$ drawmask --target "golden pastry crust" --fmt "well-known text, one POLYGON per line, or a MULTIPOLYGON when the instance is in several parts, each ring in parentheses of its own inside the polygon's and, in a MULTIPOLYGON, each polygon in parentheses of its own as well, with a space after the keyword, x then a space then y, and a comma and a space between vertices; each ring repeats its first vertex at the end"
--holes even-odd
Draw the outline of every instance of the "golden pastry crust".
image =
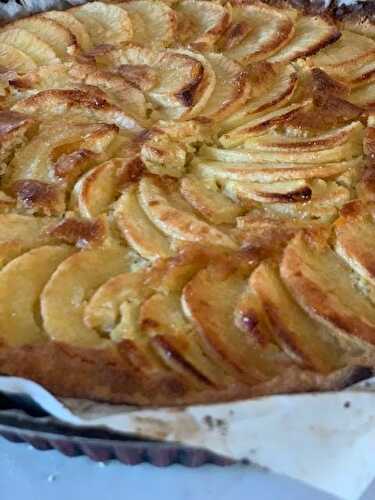
POLYGON ((339 389, 371 374, 375 363, 374 159, 375 47, 374 24, 368 11, 366 18, 294 9, 289 2, 179 0, 175 2, 131 0, 122 3, 97 1, 61 12, 49 11, 0 27, 0 373, 34 379, 56 395, 149 406, 169 406, 236 400, 270 394, 339 389))

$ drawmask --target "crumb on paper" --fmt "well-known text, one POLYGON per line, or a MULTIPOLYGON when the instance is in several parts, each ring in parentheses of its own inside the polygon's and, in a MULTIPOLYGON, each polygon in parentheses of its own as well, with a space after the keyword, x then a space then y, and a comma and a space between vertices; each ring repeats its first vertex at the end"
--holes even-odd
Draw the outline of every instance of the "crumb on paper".
POLYGON ((58 475, 56 474, 50 474, 47 479, 48 482, 51 483, 56 481, 58 475))
POLYGON ((351 402, 350 401, 346 401, 344 404, 344 408, 350 408, 351 406, 351 402))

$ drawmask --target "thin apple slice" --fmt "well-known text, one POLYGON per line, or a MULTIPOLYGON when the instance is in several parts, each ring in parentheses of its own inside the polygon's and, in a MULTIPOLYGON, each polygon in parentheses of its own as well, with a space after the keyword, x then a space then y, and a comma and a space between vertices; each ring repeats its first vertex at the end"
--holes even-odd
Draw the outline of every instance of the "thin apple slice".
POLYGON ((250 66, 248 70, 249 80, 252 92, 251 97, 245 105, 239 110, 227 117, 220 125, 220 129, 225 132, 243 124, 257 114, 266 112, 270 110, 275 110, 280 107, 286 105, 294 95, 297 88, 298 80, 297 73, 294 67, 290 63, 279 68, 275 68, 271 64, 265 63, 258 63, 250 66))
POLYGON ((240 207, 232 202, 217 189, 205 185, 200 179, 192 175, 187 175, 181 181, 181 193, 186 200, 207 220, 214 224, 232 223, 235 221, 236 217, 240 215, 242 211, 240 207))
POLYGON ((336 242, 335 247, 336 251, 347 263, 351 268, 366 280, 375 286, 375 265, 374 252, 375 248, 374 239, 375 230, 374 213, 374 208, 372 204, 366 205, 357 199, 344 206, 341 212, 341 217, 335 222, 336 242))
POLYGON ((23 29, 15 28, 0 32, 0 42, 8 44, 25 53, 25 55, 30 57, 37 65, 42 65, 55 64, 59 62, 59 58, 51 46, 50 46, 35 35, 23 29))
POLYGON ((6 29, 21 29, 33 34, 53 49, 59 58, 65 59, 69 53, 77 49, 77 42, 73 34, 67 29, 60 24, 50 19, 40 16, 31 16, 6 25, 6 29))
POLYGON ((216 85, 210 97, 204 107, 201 113, 204 116, 215 120, 222 119, 238 110, 239 107, 248 99, 251 89, 245 73, 243 69, 240 65, 220 54, 210 53, 206 53, 205 55, 216 75, 216 85))
POLYGON ((86 29, 83 24, 79 21, 70 13, 66 11, 62 11, 50 10, 52 11, 43 12, 41 16, 55 21, 71 32, 77 41, 79 46, 83 51, 87 51, 92 47, 89 35, 86 29))
POLYGON ((131 21, 129 16, 125 10, 116 5, 95 1, 69 10, 68 13, 72 14, 79 21, 84 25, 88 32, 92 42, 96 45, 108 43, 113 44, 119 44, 130 41, 133 35, 133 30, 131 21))
POLYGON ((228 9, 218 4, 202 0, 183 0, 176 5, 176 10, 178 17, 178 30, 177 34, 182 42, 200 50, 210 50, 217 39, 221 36, 228 26, 230 19, 230 15, 228 9))
POLYGON ((77 207, 81 215, 88 218, 95 217, 101 213, 106 211, 109 207, 116 199, 119 193, 119 185, 117 175, 118 170, 123 166, 125 160, 118 158, 114 158, 89 170, 86 174, 82 176, 76 184, 72 193, 71 202, 71 207, 77 207))
POLYGON ((24 73, 29 72, 35 70, 37 66, 33 59, 24 52, 12 46, 2 42, 0 42, 0 65, 4 68, 15 71, 19 73, 24 73))
POLYGON ((32 118, 20 113, 4 110, 6 111, 0 111, 0 162, 3 168, 3 175, 8 173, 8 168, 7 166, 16 149, 20 147, 26 143, 28 138, 36 127, 36 123, 32 118))
POLYGON ((260 301, 268 319, 273 338, 293 359, 305 366, 321 373, 329 373, 340 366, 340 351, 332 338, 329 329, 313 320, 296 304, 281 281, 277 269, 273 268, 271 264, 264 262, 251 274, 250 283, 260 301))
POLYGON ((356 105, 363 107, 369 110, 375 109, 375 81, 367 85, 361 86, 353 90, 347 98, 351 102, 356 105))
POLYGON ((236 181, 229 181, 225 183, 225 192, 231 196, 231 198, 241 201, 250 200, 258 201, 264 203, 304 203, 310 200, 312 196, 312 189, 306 181, 303 179, 299 180, 270 183, 253 183, 249 182, 243 183, 236 181))
POLYGON ((15 346, 37 343, 46 340, 42 327, 38 319, 38 305, 39 297, 46 283, 59 264, 73 252, 72 247, 62 246, 42 246, 42 247, 34 249, 15 259, 3 268, 0 273, 0 298, 2 306, 0 312, 0 338, 6 345, 15 346))
POLYGON ((255 138, 249 139, 246 143, 246 150, 263 151, 271 151, 280 152, 284 151, 295 152, 315 152, 330 148, 336 147, 345 143, 352 139, 360 139, 363 133, 364 128, 360 121, 356 121, 338 128, 310 137, 295 137, 286 135, 278 134, 271 132, 255 138))
POLYGON ((289 43, 274 55, 267 60, 273 63, 284 63, 296 60, 296 59, 308 56, 319 51, 326 46, 336 41, 340 36, 340 32, 336 27, 333 22, 327 18, 318 16, 302 16, 295 22, 295 32, 293 37, 289 43))
POLYGON ((90 88, 85 90, 79 89, 54 89, 41 91, 16 103, 12 109, 19 112, 23 112, 39 118, 53 118, 64 115, 67 119, 71 114, 76 120, 80 117, 81 123, 85 118, 93 121, 114 124, 122 129, 137 133, 141 132, 143 129, 132 116, 128 115, 104 98, 102 92, 98 89, 90 88))
POLYGON ((343 262, 327 245, 312 237, 308 239, 300 233, 290 242, 285 251, 281 266, 281 275, 295 299, 307 313, 320 322, 327 325, 339 334, 345 334, 349 339, 362 345, 363 341, 371 344, 375 344, 375 308, 366 296, 357 288, 352 279, 350 270, 343 262))
POLYGON ((170 256, 174 253, 170 247, 170 243, 166 237, 154 226, 140 206, 137 196, 137 186, 131 186, 124 191, 116 205, 114 216, 117 224, 122 234, 132 248, 133 247, 143 258, 153 260, 170 256))
POLYGON ((221 246, 234 249, 236 248, 236 243, 227 235, 220 230, 199 219, 189 210, 189 206, 183 205, 177 196, 178 192, 172 184, 172 191, 170 195, 164 190, 164 186, 155 178, 150 178, 144 177, 140 183, 140 202, 143 209, 151 221, 157 228, 168 236, 180 240, 221 246))
POLYGON ((322 179, 339 175, 351 169, 359 169, 363 167, 363 157, 359 157, 354 159, 335 163, 312 164, 270 163, 228 163, 197 158, 193 163, 193 172, 204 178, 220 180, 229 180, 245 182, 271 183, 291 180, 320 178, 322 179))
POLYGON ((113 139, 118 131, 117 127, 113 125, 103 124, 72 124, 55 122, 49 124, 44 128, 23 148, 18 151, 13 160, 12 165, 12 169, 6 177, 5 180, 6 185, 11 186, 15 181, 28 179, 37 180, 44 182, 50 182, 53 178, 55 161, 63 154, 84 149, 97 153, 103 152, 113 139))
POLYGON ((103 341, 96 331, 87 327, 84 323, 83 317, 85 305, 97 288, 114 275, 119 274, 129 269, 130 261, 127 249, 116 244, 107 242, 104 246, 90 250, 83 250, 73 255, 62 262, 53 274, 45 287, 41 296, 41 306, 43 325, 48 336, 53 340, 75 345, 88 346, 99 346, 103 341), (66 318, 70 318, 68 324, 66 318))
POLYGON ((250 30, 248 34, 240 43, 225 51, 225 55, 231 58, 246 64, 251 62, 264 60, 276 52, 290 41, 294 33, 294 25, 292 19, 282 11, 260 3, 258 4, 243 5, 233 8, 233 23, 246 22, 250 25, 250 30))
POLYGON ((350 31, 344 31, 341 33, 341 37, 332 45, 323 49, 317 54, 311 58, 310 64, 321 68, 329 73, 338 71, 340 73, 346 71, 351 70, 369 59, 374 57, 375 51, 375 42, 369 38, 350 31))
POLYGON ((177 33, 177 17, 175 12, 163 2, 158 0, 149 1, 145 0, 130 0, 132 1, 123 2, 118 6, 125 9, 129 16, 133 27, 133 33, 132 42, 138 44, 145 46, 158 47, 163 47, 171 45, 175 41, 177 33))
POLYGON ((311 106, 312 102, 308 100, 301 103, 294 103, 270 112, 266 113, 261 116, 256 116, 240 126, 222 135, 219 140, 220 144, 226 147, 233 147, 241 144, 251 137, 260 135, 266 132, 272 127, 276 125, 284 122, 289 119, 298 112, 303 109, 311 106))
POLYGON ((14 214, 0 214, 0 225, 1 229, 0 236, 0 269, 8 262, 22 253, 33 248, 54 243, 54 239, 48 234, 48 229, 55 221, 55 219, 46 217, 36 217, 14 214))
POLYGON ((199 339, 192 326, 183 316, 179 296, 171 294, 167 295, 158 293, 153 295, 142 305, 140 313, 140 323, 142 331, 148 336, 150 344, 166 364, 192 382, 194 386, 212 386, 217 387, 224 386, 228 381, 228 377, 223 370, 213 363, 201 350, 199 343, 199 339))
POLYGON ((184 311, 188 318, 196 327, 201 339, 202 346, 212 359, 216 359, 239 378, 249 383, 255 383, 274 376, 280 367, 268 357, 266 351, 254 347, 245 334, 234 325, 234 313, 236 305, 246 284, 246 279, 242 272, 228 263, 218 262, 197 273, 184 289, 182 298, 184 311))

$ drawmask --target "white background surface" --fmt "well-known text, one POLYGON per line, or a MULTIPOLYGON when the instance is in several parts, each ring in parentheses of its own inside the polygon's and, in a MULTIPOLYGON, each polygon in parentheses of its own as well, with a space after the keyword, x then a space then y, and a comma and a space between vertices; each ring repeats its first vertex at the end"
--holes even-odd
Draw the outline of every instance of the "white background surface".
MULTIPOLYGON (((176 466, 165 468, 158 468, 148 465, 126 466, 114 461, 104 465, 93 462, 85 457, 68 458, 55 451, 40 452, 32 449, 29 445, 9 443, 0 437, 0 500, 123 500, 289 500, 336 500, 333 496, 320 492, 290 479, 242 466, 219 467, 209 466, 192 469, 176 466)), ((362 500, 375 500, 375 482, 361 499, 362 500)))

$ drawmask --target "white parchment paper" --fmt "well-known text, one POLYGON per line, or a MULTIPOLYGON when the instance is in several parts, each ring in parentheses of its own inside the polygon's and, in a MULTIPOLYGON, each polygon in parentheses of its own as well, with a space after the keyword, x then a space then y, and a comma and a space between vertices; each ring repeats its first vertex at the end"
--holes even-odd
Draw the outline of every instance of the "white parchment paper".
POLYGON ((135 434, 139 436, 183 443, 187 445, 202 447, 234 459, 248 459, 251 463, 305 482, 347 500, 357 500, 375 477, 375 379, 344 391, 328 393, 264 397, 255 400, 232 403, 152 410, 94 403, 89 401, 68 399, 58 400, 40 386, 30 381, 13 377, 0 377, 0 391, 29 395, 48 412, 61 420, 74 425, 103 426, 113 430, 135 434))

